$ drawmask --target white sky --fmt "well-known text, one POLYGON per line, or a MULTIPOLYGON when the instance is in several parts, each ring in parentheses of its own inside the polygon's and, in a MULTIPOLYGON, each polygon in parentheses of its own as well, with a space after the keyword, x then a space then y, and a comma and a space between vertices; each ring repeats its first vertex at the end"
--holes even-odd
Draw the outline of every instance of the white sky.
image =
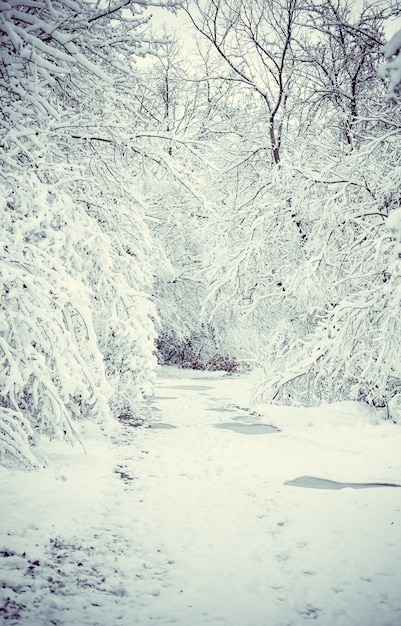
POLYGON ((396 32, 401 29, 401 8, 400 10, 400 16, 396 19, 392 20, 388 20, 385 25, 385 32, 387 40, 391 40, 390 39, 394 34, 396 32))
MULTIPOLYGON (((165 23, 168 28, 175 29, 182 27, 185 20, 185 15, 183 11, 178 11, 176 16, 170 11, 163 9, 152 7, 151 12, 153 16, 152 21, 153 27, 156 28, 162 27, 165 23)), ((384 27, 385 31, 386 39, 390 40, 394 33, 401 29, 401 6, 400 9, 400 13, 399 17, 386 22, 384 27)))

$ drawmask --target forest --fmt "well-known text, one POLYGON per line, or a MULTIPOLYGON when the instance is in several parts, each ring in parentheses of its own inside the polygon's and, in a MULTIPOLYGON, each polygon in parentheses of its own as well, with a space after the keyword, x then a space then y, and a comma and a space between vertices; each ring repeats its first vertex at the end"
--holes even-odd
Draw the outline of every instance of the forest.
POLYGON ((41 437, 79 441, 79 421, 92 420, 102 428, 115 419, 144 420, 158 364, 233 372, 259 368, 265 373, 254 393, 254 401, 311 406, 342 400, 355 400, 380 408, 383 420, 401 421, 401 32, 386 40, 384 25, 400 13, 396 1, 295 0, 0 0, 0 196, 1 214, 0 277, 0 462, 7 466, 38 467, 35 449, 41 437), (178 27, 163 26, 163 15, 176 17, 178 27))

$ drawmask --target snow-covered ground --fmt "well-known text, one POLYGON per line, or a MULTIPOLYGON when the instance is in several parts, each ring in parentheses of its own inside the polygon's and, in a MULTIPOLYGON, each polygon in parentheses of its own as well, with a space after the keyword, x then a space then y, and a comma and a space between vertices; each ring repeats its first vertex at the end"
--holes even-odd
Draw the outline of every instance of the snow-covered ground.
POLYGON ((240 377, 164 368, 160 374, 153 403, 155 424, 152 428, 116 427, 111 438, 99 434, 94 426, 85 427, 86 456, 78 445, 72 449, 61 443, 44 444, 41 451, 48 457, 48 468, 33 473, 0 469, 0 623, 22 626, 142 626, 175 624, 179 626, 298 626, 312 619, 322 626, 401 626, 401 489, 394 487, 342 488, 332 483, 306 482, 320 488, 305 488, 284 483, 305 476, 347 483, 401 483, 401 427, 388 423, 376 423, 375 415, 365 406, 347 403, 311 409, 260 406, 248 409, 254 375, 240 377), (274 424, 280 431, 258 434, 258 430, 230 430, 239 424, 274 424), (215 428, 215 424, 229 424, 229 428, 215 428))

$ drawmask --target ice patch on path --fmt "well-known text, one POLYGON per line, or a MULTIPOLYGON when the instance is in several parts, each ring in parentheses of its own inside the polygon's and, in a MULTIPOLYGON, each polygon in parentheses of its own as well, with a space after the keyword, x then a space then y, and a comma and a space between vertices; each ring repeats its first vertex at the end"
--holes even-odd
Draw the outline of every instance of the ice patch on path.
POLYGON ((170 389, 178 390, 193 391, 199 392, 206 391, 213 389, 213 387, 212 386, 202 385, 194 385, 190 384, 192 385, 185 385, 169 386, 170 389))
POLYGON ((267 434, 275 433, 280 431, 276 427, 266 424, 261 424, 227 423, 212 424, 216 428, 230 430, 237 433, 252 435, 267 434))
POLYGON ((285 481, 284 485, 306 488, 317 489, 322 489, 337 490, 350 488, 353 489, 361 489, 387 487, 401 487, 401 485, 392 483, 367 483, 339 482, 311 476, 302 476, 293 480, 285 481))
MULTIPOLYGON (((148 399, 150 400, 147 400, 151 403, 154 403, 159 401, 168 400, 175 400, 178 398, 174 396, 154 396, 148 399)), ((156 410, 153 408, 152 406, 152 410, 156 410)))

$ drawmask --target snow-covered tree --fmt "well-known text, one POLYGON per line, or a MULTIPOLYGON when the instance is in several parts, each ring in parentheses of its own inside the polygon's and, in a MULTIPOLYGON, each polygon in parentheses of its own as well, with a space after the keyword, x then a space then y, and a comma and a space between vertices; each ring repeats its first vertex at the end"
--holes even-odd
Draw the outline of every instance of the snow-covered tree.
POLYGON ((196 29, 210 46, 220 60, 220 65, 213 77, 235 82, 244 91, 249 91, 257 96, 263 104, 267 122, 265 138, 266 145, 270 150, 272 162, 276 164, 280 162, 280 150, 284 131, 288 121, 289 100, 291 100, 296 90, 297 75, 296 70, 297 58, 294 48, 299 29, 302 4, 299 0, 236 0, 232 2, 201 0, 186 3, 186 10, 196 29))
POLYGON ((68 2, 41 0, 30 2, 0 2, 1 194, 2 209, 1 238, 0 419, 0 449, 3 462, 21 461, 30 466, 37 462, 31 449, 42 433, 52 436, 79 437, 75 420, 89 417, 105 424, 111 413, 136 415, 149 384, 150 374, 156 363, 153 355, 155 310, 150 302, 151 272, 147 259, 151 241, 144 220, 144 208, 136 196, 135 177, 140 175, 144 153, 143 140, 135 131, 134 99, 125 97, 137 88, 134 58, 150 50, 153 39, 147 35, 146 27, 150 16, 145 10, 152 6, 172 7, 178 3, 160 0, 99 5, 80 0, 68 2))
POLYGON ((76 208, 68 195, 41 182, 35 174, 18 172, 15 176, 9 173, 6 184, 2 179, 1 264, 1 306, 0 435, 2 460, 8 461, 10 456, 30 464, 35 463, 29 444, 37 443, 41 434, 67 437, 71 442, 78 433, 73 423, 75 419, 97 418, 103 424, 109 417, 108 403, 113 391, 106 379, 103 358, 96 336, 91 305, 91 289, 82 282, 82 275, 94 261, 94 254, 88 257, 84 249, 91 238, 96 238, 100 260, 109 243, 92 219, 76 208), (69 271, 68 265, 74 266, 74 272, 69 271))
POLYGON ((367 3, 357 6, 347 1, 321 0, 308 4, 305 18, 306 36, 302 39, 300 56, 303 62, 304 89, 298 110, 302 120, 301 129, 316 123, 337 129, 340 149, 354 149, 357 136, 360 132, 361 117, 369 114, 369 107, 372 99, 379 99, 383 88, 377 72, 384 38, 384 21, 392 11, 387 2, 367 3), (354 124, 358 125, 358 133, 354 133, 354 124))
POLYGON ((205 322, 202 311, 206 293, 205 278, 200 268, 204 252, 204 227, 209 218, 208 208, 209 202, 207 190, 216 167, 215 160, 214 139, 205 132, 208 114, 207 90, 195 80, 190 72, 188 60, 178 50, 176 44, 169 43, 163 46, 164 53, 144 70, 144 78, 149 88, 148 112, 150 103, 151 116, 155 131, 151 152, 152 164, 144 178, 143 193, 150 218, 149 222, 154 242, 154 277, 153 300, 157 308, 160 322, 158 326, 158 353, 160 361, 202 368, 215 357, 218 349, 214 340, 213 329, 205 322))
POLYGON ((382 106, 369 121, 369 133, 363 118, 360 124, 359 149, 350 154, 337 154, 336 137, 322 132, 301 147, 295 144, 282 166, 281 181, 286 183, 282 192, 277 185, 276 194, 290 195, 304 231, 303 256, 288 274, 281 304, 282 321, 269 333, 265 348, 266 379, 259 389, 260 396, 282 402, 311 404, 342 399, 359 399, 386 409, 397 420, 399 415, 401 373, 399 369, 400 332, 396 312, 399 306, 399 260, 394 251, 393 235, 397 238, 397 217, 400 205, 400 171, 399 112, 382 106))
MULTIPOLYGON (((219 77, 237 86, 237 110, 231 109, 232 125, 237 124, 238 142, 233 134, 225 135, 226 151, 222 176, 214 178, 213 195, 217 217, 208 233, 210 253, 206 266, 210 285, 207 302, 214 326, 223 330, 233 345, 266 366, 266 380, 258 393, 276 401, 315 403, 323 399, 358 398, 381 407, 396 403, 399 392, 399 373, 396 357, 399 347, 391 331, 393 311, 397 309, 397 276, 390 251, 394 248, 386 224, 387 215, 399 207, 399 122, 396 111, 383 110, 383 86, 376 74, 385 14, 380 3, 364 7, 357 16, 346 3, 325 2, 297 7, 297 28, 292 31, 286 68, 287 89, 292 88, 285 102, 285 124, 281 136, 279 159, 269 160, 268 125, 260 113, 257 82, 244 79, 257 76, 256 67, 266 67, 283 35, 285 19, 270 48, 263 44, 279 26, 267 11, 250 29, 250 17, 255 17, 254 6, 217 3, 196 3, 197 10, 189 9, 199 31, 219 53, 229 71, 219 77), (245 34, 254 33, 250 45, 236 47, 247 52, 256 44, 263 46, 259 57, 240 58, 231 44, 245 34), (248 109, 244 91, 255 96, 248 109), (271 56, 263 62, 266 47, 271 56)), ((281 84, 272 80, 274 90, 281 84)))

